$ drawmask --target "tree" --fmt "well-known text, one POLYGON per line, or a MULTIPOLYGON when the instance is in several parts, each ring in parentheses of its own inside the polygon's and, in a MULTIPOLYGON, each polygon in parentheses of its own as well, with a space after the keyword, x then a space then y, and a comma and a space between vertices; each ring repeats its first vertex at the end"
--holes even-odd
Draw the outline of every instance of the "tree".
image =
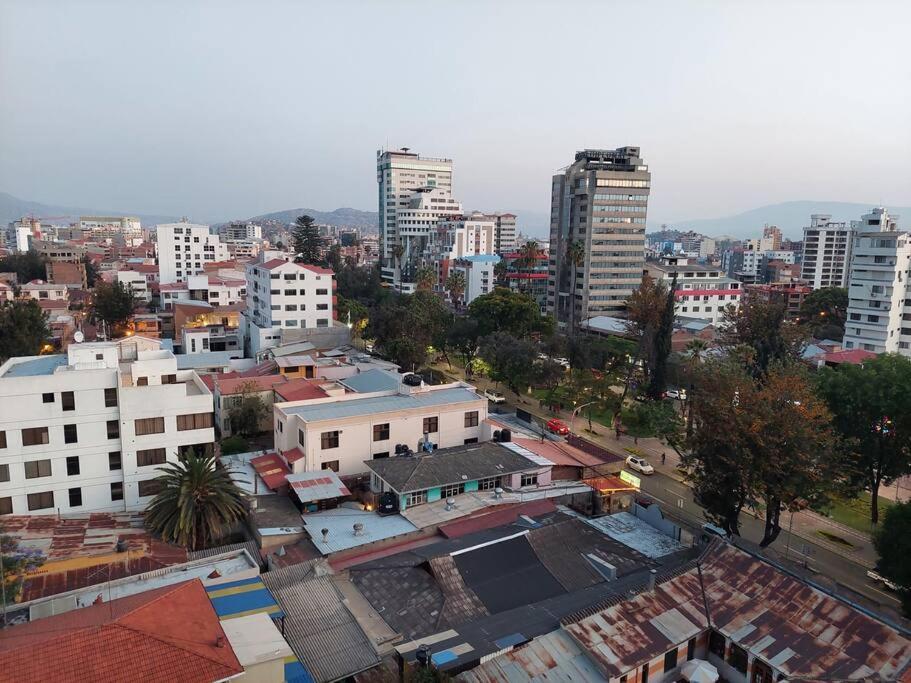
MULTIPOLYGON (((531 271, 537 263, 540 249, 538 242, 534 240, 528 240, 519 248, 519 255, 515 263, 516 267, 521 271, 531 271)), ((521 278, 519 281, 519 287, 520 291, 527 291, 528 278, 521 278)))
POLYGON ((227 469, 218 466, 214 456, 198 456, 192 452, 181 462, 168 464, 157 469, 163 473, 157 479, 161 487, 145 511, 145 525, 150 531, 161 536, 163 540, 194 550, 199 550, 211 545, 229 533, 232 527, 246 516, 247 510, 244 494, 227 469))
POLYGON ((834 426, 843 438, 843 448, 849 463, 848 471, 857 486, 871 492, 871 522, 876 525, 879 520, 878 492, 882 484, 889 484, 901 476, 911 473, 911 395, 907 392, 911 384, 911 360, 899 355, 887 354, 866 362, 862 365, 841 364, 837 369, 825 368, 817 376, 817 385, 820 396, 825 400, 834 417, 834 426))
POLYGON ((466 281, 464 272, 460 270, 452 270, 449 275, 446 282, 446 288, 450 295, 453 305, 457 308, 459 307, 466 288, 466 281))
POLYGON ((523 338, 535 333, 546 337, 553 333, 553 319, 547 316, 542 316, 537 303, 527 295, 498 287, 489 293, 475 298, 468 306, 468 315, 478 322, 481 337, 498 331, 506 332, 515 337, 523 338))
POLYGON ((432 267, 426 266, 422 266, 416 270, 415 279, 416 289, 426 291, 430 291, 436 283, 436 272, 432 267))
POLYGON ((369 314, 367 307, 355 300, 339 296, 336 309, 338 313, 338 319, 346 324, 350 322, 351 326, 352 335, 356 337, 361 336, 368 322, 369 314))
POLYGON ((494 273, 495 281, 498 286, 508 286, 507 275, 508 271, 508 267, 505 259, 502 259, 496 263, 494 267, 494 273))
POLYGON ((899 593, 905 617, 911 618, 911 563, 908 558, 911 557, 911 502, 907 501, 891 506, 885 513, 883 523, 873 534, 873 542, 879 556, 879 560, 876 566, 877 571, 884 577, 900 587, 899 593))
POLYGON ((338 244, 333 244, 327 252, 326 261, 329 267, 336 273, 342 269, 343 264, 341 256, 341 246, 338 244))
POLYGON ((46 269, 46 257, 33 250, 26 251, 28 252, 11 254, 0 259, 0 272, 15 272, 19 284, 25 284, 36 279, 45 280, 47 276, 46 269))
POLYGON ((802 328, 786 319, 785 305, 777 301, 766 302, 751 296, 743 301, 738 309, 726 308, 723 314, 718 339, 719 346, 730 352, 736 352, 754 377, 762 376, 774 362, 798 362, 806 344, 805 335, 802 328))
POLYGON ((46 558, 39 548, 21 546, 18 538, 4 534, 0 534, 0 579, 3 584, 0 588, 3 598, 3 608, 16 602, 22 586, 23 579, 28 573, 37 569, 44 563, 46 558))
POLYGON ((477 354, 480 336, 478 322, 471 318, 459 316, 455 318, 448 332, 448 346, 463 357, 467 373, 471 374, 469 369, 477 354))
POLYGON ((322 249, 323 241, 319 233, 319 228, 315 225, 313 217, 303 214, 296 219, 292 234, 292 243, 296 256, 295 261, 299 263, 319 265, 323 263, 322 249))
POLYGON ((695 338, 688 342, 685 348, 685 356, 690 362, 697 365, 702 362, 709 347, 708 343, 705 339, 695 338))
POLYGON ((846 288, 840 287, 826 287, 812 291, 804 300, 800 309, 800 320, 817 339, 833 339, 840 340, 844 335, 848 304, 848 292, 846 288))
POLYGON ((571 267, 571 276, 570 313, 570 334, 574 335, 576 330, 576 284, 578 268, 584 264, 585 258, 585 247, 583 242, 579 240, 573 240, 567 246, 567 251, 566 255, 567 261, 571 267))
POLYGON ((657 329, 655 333, 649 359, 650 373, 647 395, 654 400, 660 399, 663 395, 665 390, 667 377, 667 360, 670 355, 674 321, 675 295, 677 280, 675 275, 670 286, 667 291, 664 305, 657 329))
POLYGON ((88 255, 84 255, 81 260, 85 268, 87 287, 90 289, 94 287, 97 281, 99 273, 98 269, 93 260, 88 255))
POLYGON ((4 362, 11 357, 39 355, 43 346, 50 337, 50 330, 47 323, 47 316, 35 300, 16 300, 14 301, 0 302, 0 363, 4 362))
POLYGON ((232 432, 248 438, 262 432, 261 423, 271 414, 271 410, 258 393, 255 383, 251 381, 243 384, 240 388, 240 395, 233 398, 231 407, 228 412, 232 432))
POLYGON ((517 396, 527 389, 535 377, 535 362, 537 358, 537 349, 531 341, 517 338, 507 333, 501 332, 495 332, 483 338, 480 344, 480 356, 491 366, 490 377, 496 381, 504 384, 514 392, 517 396))
POLYGON ((445 348, 447 334, 452 323, 452 317, 439 296, 427 291, 418 291, 411 295, 392 297, 382 302, 371 310, 369 322, 364 332, 365 337, 374 339, 379 350, 388 358, 406 370, 417 369, 425 363, 430 346, 445 348))
POLYGON ((107 325, 112 337, 122 330, 133 314, 136 302, 132 289, 119 282, 115 283, 99 282, 94 289, 93 302, 94 315, 96 319, 103 322, 107 325))

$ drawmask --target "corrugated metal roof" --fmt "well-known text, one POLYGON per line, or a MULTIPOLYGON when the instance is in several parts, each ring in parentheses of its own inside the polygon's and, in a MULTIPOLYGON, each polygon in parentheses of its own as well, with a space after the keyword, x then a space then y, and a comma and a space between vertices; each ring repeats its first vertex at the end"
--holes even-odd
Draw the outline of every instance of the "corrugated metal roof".
POLYGON ((257 542, 252 540, 242 543, 238 543, 219 546, 197 551, 191 551, 187 553, 187 560, 189 561, 211 557, 218 555, 243 549, 247 551, 251 558, 258 564, 262 564, 262 557, 257 542))
POLYGON ((358 374, 351 377, 339 380, 339 383, 356 392, 361 393, 396 390, 401 384, 401 379, 397 373, 379 369, 373 369, 358 374))
POLYGON ((286 480, 302 503, 352 495, 350 491, 341 481, 336 473, 331 470, 323 470, 286 475, 286 480))
POLYGON ((210 367, 215 366, 226 366, 230 365, 230 361, 239 355, 237 351, 220 351, 216 352, 206 352, 190 354, 179 354, 175 356, 178 369, 193 369, 210 367))
POLYGON ((447 404, 477 402, 482 400, 475 392, 465 388, 451 388, 447 389, 429 390, 408 395, 395 395, 380 397, 358 398, 328 403, 281 407, 286 414, 299 416, 306 421, 331 420, 405 410, 416 410, 435 407, 447 404))
POLYGON ((328 577, 299 580, 300 572, 293 566, 265 573, 262 579, 286 614, 284 635, 297 656, 318 683, 334 681, 378 665, 381 660, 366 635, 344 603, 342 596, 328 577))
POLYGON ((17 362, 10 366, 2 377, 19 377, 49 375, 53 374, 56 368, 67 365, 67 357, 64 355, 50 355, 31 358, 17 362))

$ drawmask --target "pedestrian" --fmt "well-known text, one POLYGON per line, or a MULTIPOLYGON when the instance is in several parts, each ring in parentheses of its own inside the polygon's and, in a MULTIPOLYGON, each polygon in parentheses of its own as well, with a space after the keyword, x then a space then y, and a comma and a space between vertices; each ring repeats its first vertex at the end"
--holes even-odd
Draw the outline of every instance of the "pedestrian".
POLYGON ((661 457, 661 461, 662 465, 665 465, 666 463, 666 452, 662 452, 661 457))

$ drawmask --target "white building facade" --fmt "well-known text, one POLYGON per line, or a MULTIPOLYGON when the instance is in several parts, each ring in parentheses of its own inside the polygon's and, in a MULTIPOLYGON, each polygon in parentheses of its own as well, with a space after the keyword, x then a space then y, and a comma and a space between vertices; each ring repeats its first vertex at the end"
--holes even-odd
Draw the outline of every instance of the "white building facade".
POLYGON ((194 371, 178 370, 174 354, 160 349, 158 341, 134 337, 115 342, 70 344, 67 355, 12 358, 0 368, 0 514, 70 514, 103 511, 143 510, 157 491, 158 466, 176 462, 192 448, 199 454, 211 450, 214 440, 212 395, 194 371))
POLYGON ((675 315, 686 318, 700 319, 717 326, 722 320, 723 314, 727 307, 739 308, 743 296, 742 283, 726 276, 721 268, 689 263, 686 257, 667 257, 659 264, 649 263, 647 270, 652 277, 670 286, 676 274, 677 282, 675 293, 675 315))
POLYGON ((203 272, 205 264, 229 260, 228 248, 220 240, 219 236, 211 233, 209 226, 186 223, 157 225, 158 260, 161 285, 186 281, 189 277, 203 272))
POLYGON ((833 222, 830 214, 812 214, 809 226, 804 228, 803 260, 801 266, 801 279, 814 289, 826 287, 846 287, 848 279, 854 231, 852 226, 845 222, 833 222))
MULTIPOLYGON (((461 298, 461 305, 466 306, 478 297, 489 293, 494 289, 496 280, 494 272, 496 264, 500 261, 501 256, 495 255, 475 255, 457 259, 449 263, 449 272, 455 271, 463 273, 465 284, 465 288, 461 298)), ((451 292, 446 291, 447 297, 451 298, 451 292)), ((443 281, 444 290, 447 282, 443 281)))

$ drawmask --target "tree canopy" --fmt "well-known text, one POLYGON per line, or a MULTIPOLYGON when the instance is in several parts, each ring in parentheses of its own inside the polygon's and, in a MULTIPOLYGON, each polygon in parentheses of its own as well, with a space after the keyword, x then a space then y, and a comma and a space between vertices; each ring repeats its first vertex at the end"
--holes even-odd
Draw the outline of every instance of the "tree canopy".
POLYGON ((516 337, 525 337, 533 333, 540 333, 543 337, 553 333, 553 318, 542 316, 537 303, 529 296, 497 286, 492 292, 475 298, 468 306, 468 315, 477 321, 482 336, 497 332, 506 332, 516 337))
POLYGON ((780 362, 798 362, 806 344, 804 329, 786 319, 786 309, 783 303, 776 301, 769 302, 754 298, 747 298, 736 310, 729 306, 723 313, 718 340, 719 346, 738 356, 753 376, 758 377, 766 373, 772 364, 780 362))
POLYGON ((324 263, 322 251, 323 241, 319 233, 319 229, 310 215, 302 215, 296 219, 292 234, 293 247, 296 254, 295 261, 299 263, 318 265, 324 263))
POLYGON ((261 426, 263 421, 271 414, 270 408, 258 393, 255 383, 251 381, 243 385, 239 396, 232 397, 232 404, 228 412, 232 432, 239 434, 244 437, 251 437, 263 431, 261 426))
POLYGON ((16 253, 10 254, 0 259, 0 272, 15 272, 17 276, 18 284, 21 285, 36 279, 45 280, 47 276, 46 269, 46 258, 34 250, 30 250, 23 253, 16 253))
POLYGON ((107 325, 112 336, 116 336, 125 326, 133 314, 136 302, 132 289, 120 282, 115 283, 99 282, 94 289, 93 302, 93 309, 96 320, 102 321, 107 325))
POLYGON ((527 339, 518 338, 506 332, 495 332, 481 339, 480 348, 480 355, 490 366, 490 378, 505 385, 517 395, 525 391, 535 378, 535 363, 537 359, 538 351, 534 343, 527 339))
POLYGON ((411 295, 392 297, 382 302, 371 311, 369 322, 364 332, 366 338, 375 340, 378 348, 386 357, 401 366, 403 370, 416 370, 426 362, 429 346, 444 348, 452 316, 439 297, 431 292, 418 291, 411 295))
POLYGON ((880 574, 900 587, 899 593, 904 615, 911 618, 911 560, 911 502, 906 501, 892 506, 886 511, 882 525, 874 531, 873 539, 879 558, 876 568, 880 574))
POLYGON ((809 330, 813 336, 819 339, 830 339, 841 340, 844 334, 848 303, 848 292, 846 288, 840 287, 826 287, 812 291, 804 300, 800 309, 800 320, 809 330))
POLYGON ((50 334, 46 315, 36 301, 30 299, 0 302, 0 363, 4 362, 11 357, 38 355, 49 338, 50 334))

